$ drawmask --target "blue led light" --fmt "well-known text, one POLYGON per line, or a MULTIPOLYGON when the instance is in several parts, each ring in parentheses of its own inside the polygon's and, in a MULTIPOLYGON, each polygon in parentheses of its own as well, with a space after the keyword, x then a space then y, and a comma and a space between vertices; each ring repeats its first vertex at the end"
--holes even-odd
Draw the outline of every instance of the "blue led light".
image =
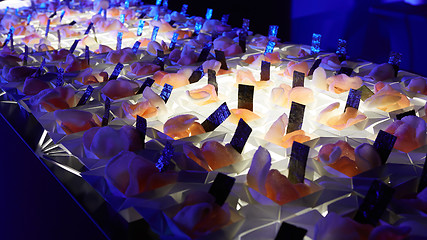
POLYGON ((399 66, 400 62, 401 62, 402 54, 397 52, 391 52, 388 63, 394 65, 399 66))
POLYGON ((250 21, 251 20, 243 18, 243 22, 242 27, 244 31, 249 31, 249 27, 250 21))
POLYGON ((172 49, 175 47, 177 40, 177 39, 179 35, 179 34, 175 32, 173 35, 173 36, 171 40, 171 44, 170 42, 169 48, 172 49))
POLYGON ((188 7, 188 5, 186 4, 184 4, 182 5, 181 14, 184 14, 185 15, 187 11, 188 7))
POLYGON ((126 0, 125 3, 125 9, 129 9, 129 4, 130 4, 129 0, 126 0))
POLYGON ((338 46, 336 52, 337 55, 341 55, 345 56, 347 54, 346 50, 346 46, 347 44, 346 40, 340 39, 338 41, 338 46))
POLYGON ((321 34, 319 34, 313 33, 312 39, 311 54, 315 54, 320 52, 320 46, 321 38, 321 34))
POLYGON ((208 8, 206 14, 205 18, 207 19, 205 20, 210 20, 212 17, 213 9, 208 8))
POLYGON ((202 29, 202 23, 200 22, 196 22, 195 28, 194 32, 197 34, 199 34, 201 29, 202 29))
POLYGON ((140 41, 136 41, 132 48, 132 51, 136 54, 140 46, 141 42, 140 41))
POLYGON ((162 152, 162 154, 159 158, 156 164, 156 166, 159 170, 159 172, 164 172, 173 167, 173 163, 171 161, 172 156, 174 155, 174 151, 173 147, 170 142, 167 142, 162 152))
POLYGON ((125 21, 125 14, 121 14, 120 17, 120 21, 123 25, 125 21))
POLYGON ((159 6, 161 5, 162 0, 156 0, 156 5, 159 6))
POLYGON ((141 20, 139 20, 139 23, 137 31, 137 36, 141 36, 142 34, 145 23, 145 21, 141 20))
POLYGON ((269 28, 269 32, 268 36, 271 37, 277 37, 278 29, 279 26, 275 25, 270 25, 269 28))
POLYGON ((151 41, 155 41, 159 30, 159 27, 154 27, 151 38, 151 41))
POLYGON ((60 22, 61 22, 65 14, 65 10, 62 10, 61 13, 60 18, 60 22))
POLYGON ((223 24, 227 24, 229 19, 230 14, 229 16, 229 14, 226 14, 222 15, 222 17, 221 21, 223 24))
POLYGON ((116 50, 120 50, 121 48, 122 43, 122 39, 123 33, 121 32, 120 31, 117 35, 117 41, 116 50))
POLYGON ((264 54, 265 55, 268 53, 272 53, 274 48, 276 44, 275 42, 271 41, 269 41, 266 47, 264 54))
POLYGON ((163 0, 163 5, 161 5, 165 8, 168 8, 168 0, 163 0))
POLYGON ((29 25, 32 19, 32 15, 30 13, 27 17, 27 25, 29 25))

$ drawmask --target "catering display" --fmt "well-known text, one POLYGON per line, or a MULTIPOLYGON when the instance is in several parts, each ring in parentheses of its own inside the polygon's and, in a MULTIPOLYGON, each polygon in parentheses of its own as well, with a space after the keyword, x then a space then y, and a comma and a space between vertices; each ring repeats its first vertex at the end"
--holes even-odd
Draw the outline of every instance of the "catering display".
POLYGON ((1 14, 1 40, 0 63, 2 67, 0 87, 38 120, 54 143, 83 164, 87 170, 78 173, 118 212, 132 211, 149 223, 152 230, 164 239, 277 239, 288 234, 298 239, 385 238, 414 236, 427 237, 423 228, 427 227, 426 215, 427 147, 426 129, 427 113, 426 79, 399 69, 400 55, 392 52, 389 63, 377 64, 346 57, 345 41, 340 39, 336 53, 320 51, 320 34, 313 34, 311 46, 283 43, 276 37, 278 26, 270 26, 268 37, 251 33, 249 20, 243 19, 242 27, 234 28, 228 25, 226 15, 221 21, 212 19, 212 9, 208 9, 205 18, 186 15, 187 4, 180 12, 168 10, 168 0, 158 1, 156 5, 140 5, 138 1, 115 3, 104 0, 92 2, 33 2, 31 7, 15 9, 11 6, 1 14))

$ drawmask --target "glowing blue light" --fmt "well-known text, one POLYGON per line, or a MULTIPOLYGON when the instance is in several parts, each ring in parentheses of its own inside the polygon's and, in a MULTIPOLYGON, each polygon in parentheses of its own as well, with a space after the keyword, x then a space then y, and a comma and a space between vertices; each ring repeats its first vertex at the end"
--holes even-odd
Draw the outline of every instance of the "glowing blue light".
POLYGON ((269 32, 268 36, 271 37, 277 37, 278 29, 279 26, 275 25, 270 25, 269 28, 269 32))
POLYGON ((321 34, 319 34, 313 33, 312 39, 311 54, 315 54, 320 52, 320 48, 321 34))
POLYGON ((275 42, 271 41, 269 41, 266 47, 264 54, 265 55, 268 53, 272 53, 274 48, 276 44, 275 42))
POLYGON ((121 48, 122 43, 122 39, 123 33, 121 32, 119 32, 117 36, 117 41, 116 50, 120 50, 121 48))
POLYGON ((145 21, 141 20, 139 20, 139 23, 137 31, 137 36, 141 36, 142 34, 145 23, 145 21))
POLYGON ((206 14, 206 18, 205 16, 206 20, 210 20, 212 17, 213 9, 208 8, 206 14))
POLYGON ((159 30, 159 27, 154 27, 151 38, 151 41, 155 41, 159 30))
POLYGON ((181 14, 185 15, 187 11, 188 7, 188 5, 186 4, 184 4, 182 5, 181 14))

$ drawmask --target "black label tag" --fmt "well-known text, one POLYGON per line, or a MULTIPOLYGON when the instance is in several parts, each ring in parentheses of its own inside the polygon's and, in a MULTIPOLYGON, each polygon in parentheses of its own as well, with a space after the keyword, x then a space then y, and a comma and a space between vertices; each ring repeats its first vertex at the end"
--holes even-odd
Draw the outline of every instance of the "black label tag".
POLYGON ((340 62, 342 62, 346 60, 346 56, 347 52, 346 47, 347 43, 346 40, 340 39, 338 41, 338 46, 336 52, 336 53, 338 57, 340 62))
POLYGON ((132 48, 133 53, 136 54, 137 54, 137 52, 140 46, 141 42, 140 41, 136 41, 132 48))
POLYGON ((145 11, 144 13, 143 11, 138 18, 139 19, 143 19, 146 15, 145 11))
POLYGON ((73 20, 73 21, 68 24, 68 25, 72 26, 76 24, 76 21, 73 20))
POLYGON ((338 71, 337 75, 340 74, 344 74, 350 77, 353 72, 353 69, 352 68, 344 67, 340 67, 342 68, 338 71))
POLYGON ((218 126, 228 118, 231 114, 231 113, 226 103, 225 102, 216 110, 201 124, 205 131, 208 132, 215 130, 218 126))
POLYGON ((298 142, 294 141, 292 145, 292 150, 289 163, 289 170, 288 179, 294 184, 299 183, 304 183, 306 165, 309 152, 310 148, 307 146, 298 142))
POLYGON ((240 119, 238 125, 231 141, 230 144, 237 152, 242 153, 244 147, 252 131, 252 128, 242 119, 240 119))
POLYGON ((77 106, 81 106, 86 104, 86 103, 90 97, 94 90, 94 88, 93 87, 89 85, 82 96, 77 105, 77 106))
POLYGON ((57 35, 59 48, 61 48, 61 37, 60 30, 57 30, 57 35))
POLYGON ((219 172, 209 190, 210 194, 215 197, 215 203, 216 203, 220 206, 222 206, 225 202, 235 182, 235 178, 231 177, 219 172))
POLYGON ((44 73, 44 69, 46 62, 46 58, 45 60, 44 56, 42 62, 40 66, 37 70, 34 75, 36 76, 34 77, 39 77, 44 73))
POLYGON ((243 32, 244 33, 240 33, 239 36, 239 45, 241 48, 244 54, 246 51, 246 45, 247 33, 243 32))
POLYGON ((297 130, 300 130, 302 126, 304 115, 305 109, 305 105, 300 104, 295 102, 292 102, 289 117, 289 121, 286 134, 287 133, 290 133, 297 130))
POLYGON ((266 61, 262 61, 261 66, 260 80, 262 81, 266 81, 270 80, 270 71, 271 63, 266 61))
POLYGON ((56 86, 60 87, 61 86, 64 84, 64 76, 63 78, 64 73, 64 69, 62 68, 58 68, 57 79, 56 86))
POLYGON ((427 186, 427 153, 426 156, 424 164, 423 169, 420 180, 418 185, 418 189, 417 191, 418 193, 424 190, 427 186))
POLYGON ((50 29, 50 19, 48 19, 46 28, 45 37, 47 37, 50 29))
POLYGON ((85 58, 87 62, 88 66, 90 66, 90 55, 89 48, 87 45, 85 48, 85 58))
POLYGON ((365 85, 364 85, 357 90, 360 90, 361 92, 361 100, 364 101, 368 98, 372 96, 373 95, 375 94, 365 85))
POLYGON ((173 89, 173 86, 166 83, 165 83, 163 88, 160 94, 160 96, 164 101, 166 104, 170 96, 173 89))
POLYGON ((174 169, 175 165, 171 162, 174 151, 172 144, 168 141, 166 143, 161 155, 158 160, 156 164, 156 166, 159 170, 159 172, 163 172, 174 169))
POLYGON ((282 222, 281 226, 275 238, 275 240, 303 240, 306 234, 307 234, 307 230, 285 222, 282 222))
POLYGON ((202 78, 204 73, 203 69, 203 65, 200 66, 194 71, 193 72, 189 79, 190 84, 193 83, 197 82, 202 78))
POLYGON ((12 53, 14 50, 14 41, 13 34, 14 36, 13 31, 10 36, 10 46, 12 53))
POLYGON ((155 80, 151 78, 147 78, 141 86, 140 88, 136 94, 142 94, 145 88, 147 87, 151 87, 155 81, 155 80))
POLYGON ((217 61, 221 62, 221 69, 226 70, 228 70, 228 67, 226 61, 225 54, 224 52, 219 50, 215 50, 215 57, 217 61))
POLYGON ((212 44, 208 43, 209 44, 205 44, 198 58, 197 62, 203 62, 207 60, 207 56, 208 57, 212 47, 212 44))
POLYGON ((77 41, 76 39, 70 49, 70 53, 73 54, 76 48, 79 41, 80 41, 78 38, 77 41))
POLYGON ((238 87, 238 108, 241 109, 246 109, 252 111, 253 111, 253 102, 254 90, 254 86, 250 85, 239 84, 238 87))
POLYGON ((395 72, 395 76, 396 78, 399 70, 399 66, 401 61, 402 55, 401 53, 393 52, 391 52, 388 63, 392 65, 395 72))
POLYGON ((138 115, 137 114, 136 123, 136 128, 140 135, 140 138, 143 145, 143 148, 145 148, 145 139, 147 127, 147 120, 144 118, 138 115))
POLYGON ((392 198, 395 191, 395 189, 386 185, 382 182, 378 180, 374 180, 364 200, 360 206, 354 218, 354 220, 362 224, 368 224, 376 226, 379 220, 383 214, 392 198))
POLYGON ((292 88, 297 87, 304 87, 304 84, 305 74, 297 71, 294 71, 293 74, 293 81, 292 88))
POLYGON ((313 75, 314 71, 320 66, 321 60, 322 59, 316 59, 316 61, 315 61, 310 69, 310 70, 308 74, 308 76, 309 76, 313 75))
POLYGON ((208 84, 210 84, 214 86, 215 87, 215 91, 218 96, 218 84, 216 80, 216 72, 214 70, 208 69, 208 84))
POLYGON ((351 107, 357 109, 358 109, 360 102, 361 96, 361 92, 360 90, 350 89, 347 100, 346 104, 345 109, 347 109, 347 107, 351 107))
POLYGON ((396 119, 399 120, 400 120, 404 117, 409 116, 416 116, 416 114, 415 110, 412 110, 402 113, 396 115, 396 119))
POLYGON ((26 66, 28 63, 28 58, 29 50, 27 45, 25 45, 24 50, 25 48, 24 53, 23 65, 26 66))
POLYGON ((95 25, 94 27, 93 25, 92 30, 94 36, 94 40, 98 43, 98 42, 95 30, 95 25))
POLYGON ((110 113, 111 103, 109 98, 107 97, 106 96, 105 103, 105 107, 104 114, 102 120, 102 126, 107 126, 109 122, 110 113))
POLYGON ((91 22, 86 30, 84 34, 85 35, 89 34, 90 31, 93 25, 93 22, 91 22))
POLYGON ((49 18, 52 18, 57 15, 57 14, 56 10, 54 13, 49 16, 49 18))
POLYGON ((159 66, 160 66, 160 70, 163 71, 164 71, 164 65, 165 67, 164 58, 165 60, 164 55, 164 51, 158 49, 157 52, 157 58, 152 62, 155 64, 159 66))
POLYGON ((377 151, 381 158, 382 164, 385 164, 392 150, 397 139, 397 137, 382 130, 380 130, 373 145, 374 147, 377 151))
POLYGON ((211 33, 211 42, 215 42, 213 41, 215 40, 219 37, 220 33, 219 33, 215 31, 211 33))
POLYGON ((109 78, 109 80, 116 80, 118 77, 120 73, 123 68, 123 64, 119 62, 116 66, 109 78))

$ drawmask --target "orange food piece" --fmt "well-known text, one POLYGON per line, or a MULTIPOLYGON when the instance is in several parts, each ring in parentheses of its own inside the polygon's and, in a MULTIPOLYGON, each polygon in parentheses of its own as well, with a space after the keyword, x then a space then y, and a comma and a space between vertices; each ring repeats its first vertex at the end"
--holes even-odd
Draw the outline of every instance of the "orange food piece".
POLYGON ((247 109, 230 109, 231 114, 229 118, 227 119, 231 122, 235 124, 238 124, 239 120, 242 119, 247 123, 254 121, 260 118, 260 116, 251 111, 247 109))
POLYGON ((193 115, 189 114, 183 114, 185 115, 180 115, 172 118, 166 121, 163 127, 164 131, 165 134, 176 140, 177 139, 183 138, 204 133, 206 132, 200 123, 196 122, 197 118, 193 115))
POLYGON ((196 99, 205 99, 205 101, 201 102, 197 102, 197 104, 202 105, 210 104, 211 103, 216 102, 219 100, 215 90, 215 88, 213 85, 209 84, 199 89, 188 90, 187 92, 191 98, 196 99))
POLYGON ((153 106, 147 101, 140 102, 136 104, 132 104, 127 102, 122 102, 122 106, 123 110, 127 112, 135 118, 137 118, 137 116, 140 116, 144 118, 149 118, 153 117, 157 115, 157 108, 153 106))
POLYGON ((292 61, 288 63, 287 67, 284 72, 284 75, 287 77, 292 79, 293 77, 294 71, 297 71, 305 74, 306 77, 307 75, 309 70, 308 65, 306 62, 301 62, 299 63, 297 62, 292 61))
POLYGON ((118 99, 128 97, 134 95, 136 91, 138 86, 137 84, 130 81, 121 79, 116 79, 118 80, 112 80, 107 82, 107 83, 101 90, 102 93, 108 97, 115 100, 118 99))
POLYGON ((93 127, 101 125, 95 121, 92 113, 84 111, 72 109, 66 109, 64 110, 59 110, 55 111, 54 115, 61 128, 67 133, 65 134, 70 134, 87 130, 93 127))
POLYGON ((305 135, 305 132, 302 130, 297 130, 287 134, 283 137, 280 145, 285 148, 287 148, 291 147, 294 141, 301 143, 303 143, 310 140, 310 137, 305 135))
POLYGON ((354 160, 351 159, 347 157, 341 157, 336 161, 328 165, 329 166, 346 175, 350 177, 352 177, 360 173, 360 172, 354 160))
MULTIPOLYGON (((149 75, 157 72, 160 70, 160 66, 157 65, 149 62, 135 62, 131 64, 130 68, 132 73, 133 73, 139 76, 145 75, 149 75)), ((153 77, 156 78, 156 75, 153 77)), ((154 80, 156 80, 155 78, 154 80)))
POLYGON ((216 141, 207 141, 202 145, 201 150, 204 158, 213 171, 214 170, 233 164, 235 160, 232 155, 227 148, 220 143, 216 141))
POLYGON ((301 197, 294 185, 289 181, 287 177, 283 175, 276 169, 271 169, 268 174, 266 181, 266 185, 267 197, 274 201, 280 205, 282 205, 297 199, 301 197))

